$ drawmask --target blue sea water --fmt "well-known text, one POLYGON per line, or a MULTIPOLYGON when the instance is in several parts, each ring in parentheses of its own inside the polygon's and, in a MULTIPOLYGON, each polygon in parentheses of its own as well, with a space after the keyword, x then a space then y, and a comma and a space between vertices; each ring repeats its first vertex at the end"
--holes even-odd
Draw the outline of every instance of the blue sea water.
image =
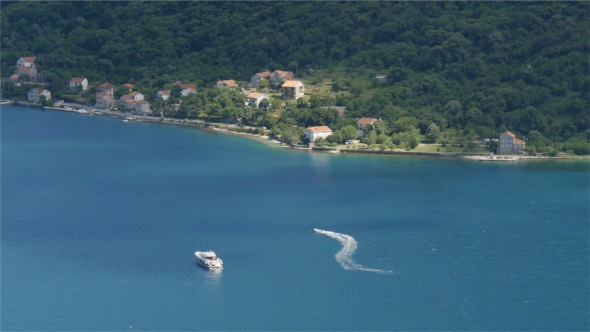
POLYGON ((247 138, 219 135, 191 128, 124 122, 106 117, 81 115, 5 105, 1 112, 1 330, 115 330, 119 331, 228 330, 589 330, 589 162, 556 162, 482 163, 448 159, 335 155, 280 150, 247 138), (197 267, 193 251, 215 249, 226 265, 220 274, 197 267), (332 237, 312 231, 315 227, 334 232, 332 237))

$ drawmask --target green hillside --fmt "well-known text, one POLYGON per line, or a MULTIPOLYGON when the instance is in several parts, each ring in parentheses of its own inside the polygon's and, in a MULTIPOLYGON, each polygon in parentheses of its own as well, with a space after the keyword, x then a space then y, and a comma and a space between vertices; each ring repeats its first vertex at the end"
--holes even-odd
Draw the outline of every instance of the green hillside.
POLYGON ((587 145, 589 133, 590 15, 589 2, 207 2, 126 2, 21 2, 1 1, 1 71, 4 78, 10 76, 18 59, 23 56, 37 56, 41 70, 58 96, 71 76, 85 76, 94 84, 108 81, 118 84, 130 82, 151 94, 178 79, 210 88, 218 79, 232 79, 247 82, 253 74, 264 69, 290 70, 306 83, 307 92, 313 94, 299 109, 312 115, 294 120, 298 125, 327 124, 341 128, 351 123, 326 117, 312 116, 317 107, 333 103, 346 107, 350 118, 366 116, 384 119, 386 135, 400 133, 410 125, 426 136, 433 123, 446 136, 479 137, 496 137, 498 132, 509 130, 527 139, 528 146, 544 149, 557 139, 564 150, 587 145), (388 75, 384 83, 375 83, 375 75, 388 75))

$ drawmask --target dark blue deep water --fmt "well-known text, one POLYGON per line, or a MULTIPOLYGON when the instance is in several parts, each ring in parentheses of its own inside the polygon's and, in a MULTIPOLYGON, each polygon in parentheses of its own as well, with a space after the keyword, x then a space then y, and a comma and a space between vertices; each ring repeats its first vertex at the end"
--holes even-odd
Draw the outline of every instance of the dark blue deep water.
POLYGON ((10 330, 414 330, 589 330, 589 162, 554 162, 482 163, 448 159, 333 155, 279 150, 246 138, 214 134, 190 128, 123 122, 116 119, 9 106, 1 110, 1 330, 10 330), (212 273, 197 266, 193 251, 214 249, 226 263, 222 273, 212 273), (355 250, 326 235, 314 233, 315 227, 351 236, 358 243, 355 250), (334 256, 343 249, 345 261, 334 256))

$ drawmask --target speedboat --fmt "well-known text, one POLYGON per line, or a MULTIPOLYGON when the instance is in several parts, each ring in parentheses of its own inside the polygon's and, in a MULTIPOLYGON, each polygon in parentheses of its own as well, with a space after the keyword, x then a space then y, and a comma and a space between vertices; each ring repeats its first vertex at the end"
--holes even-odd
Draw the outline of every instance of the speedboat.
POLYGON ((223 261, 219 258, 217 256, 215 252, 213 251, 206 251, 202 252, 198 251, 194 253, 196 257, 197 257, 200 264, 209 269, 222 269, 223 267, 223 261))

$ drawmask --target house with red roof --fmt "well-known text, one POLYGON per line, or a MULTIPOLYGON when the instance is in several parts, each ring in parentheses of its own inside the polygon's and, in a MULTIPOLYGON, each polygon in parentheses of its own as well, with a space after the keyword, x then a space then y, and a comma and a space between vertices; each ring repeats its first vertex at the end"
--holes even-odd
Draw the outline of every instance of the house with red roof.
POLYGON ((114 98, 115 90, 116 90, 116 86, 108 82, 106 82, 104 83, 99 85, 96 90, 97 90, 97 94, 102 93, 108 95, 113 98, 114 98))
POLYGON ((497 154, 503 155, 507 155, 520 154, 524 153, 526 143, 522 140, 518 139, 515 134, 509 131, 500 134, 500 137, 497 148, 497 154))
POLYGON ((282 86, 283 90, 283 98, 286 99, 292 100, 296 100, 304 96, 304 94, 305 90, 304 85, 301 81, 293 80, 289 80, 284 82, 282 86))
POLYGON ((271 73, 270 71, 266 70, 255 74, 251 77, 250 82, 251 88, 256 89, 260 88, 261 82, 270 77, 271 73))
POLYGON ((374 118, 359 118, 361 119, 357 120, 357 129, 362 130, 367 126, 370 125, 372 125, 378 120, 374 118))
POLYGON ((286 71, 276 70, 269 76, 270 86, 276 89, 280 83, 295 79, 295 77, 293 73, 289 71, 286 71))
POLYGON ((161 90, 157 92, 157 98, 162 99, 160 100, 166 101, 170 98, 171 94, 171 90, 161 90))
POLYGON ((234 80, 220 80, 216 82, 215 88, 220 89, 236 88, 237 86, 237 82, 234 80))
POLYGON ((99 109, 110 109, 115 103, 114 97, 105 93, 97 93, 96 96, 95 107, 99 109))
POLYGON ((27 99, 29 103, 40 104, 43 96, 47 100, 51 99, 51 93, 47 89, 41 88, 34 88, 28 91, 28 99, 27 99))
POLYGON ((180 89, 180 92, 182 97, 185 97, 192 94, 195 94, 197 90, 197 88, 196 84, 181 84, 179 85, 180 89))
POLYGON ((317 139, 322 138, 322 139, 332 134, 332 130, 327 126, 313 126, 315 127, 310 127, 306 128, 304 133, 307 139, 312 143, 316 141, 317 139))
POLYGON ((69 81, 69 86, 70 90, 75 91, 79 90, 86 91, 88 88, 88 81, 86 78, 82 77, 74 77, 69 81))
POLYGON ((246 96, 246 104, 250 105, 254 105, 258 108, 260 104, 264 99, 269 100, 269 104, 270 103, 270 99, 269 99, 268 95, 262 93, 254 92, 256 93, 251 93, 246 96))
POLYGON ((17 67, 36 67, 36 57, 21 57, 17 62, 17 67))
POLYGON ((143 101, 144 99, 144 95, 136 91, 135 91, 128 94, 121 96, 119 100, 119 105, 128 109, 132 109, 135 107, 135 103, 139 101, 143 101))

